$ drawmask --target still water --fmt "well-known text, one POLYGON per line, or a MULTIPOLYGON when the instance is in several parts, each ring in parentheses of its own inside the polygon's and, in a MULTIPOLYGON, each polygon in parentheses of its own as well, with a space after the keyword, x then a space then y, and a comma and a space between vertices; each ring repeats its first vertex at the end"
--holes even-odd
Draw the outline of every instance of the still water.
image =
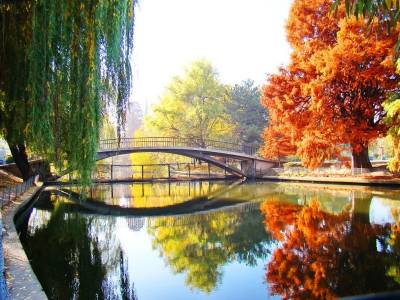
POLYGON ((50 299, 251 299, 297 298, 306 299, 326 299, 343 296, 400 290, 400 191, 385 189, 372 189, 364 187, 309 185, 290 183, 181 182, 177 183, 161 183, 98 185, 85 193, 86 201, 79 201, 79 189, 71 186, 51 187, 41 192, 31 208, 17 220, 21 240, 34 270, 46 293, 50 299))

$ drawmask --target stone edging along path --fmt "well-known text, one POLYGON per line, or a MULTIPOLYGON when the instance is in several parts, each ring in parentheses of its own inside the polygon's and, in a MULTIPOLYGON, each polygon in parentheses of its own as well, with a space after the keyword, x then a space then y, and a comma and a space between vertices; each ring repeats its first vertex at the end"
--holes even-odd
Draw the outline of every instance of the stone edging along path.
POLYGON ((14 222, 15 216, 26 208, 32 198, 41 189, 40 185, 32 187, 20 197, 10 203, 3 213, 3 225, 6 230, 3 236, 3 245, 5 261, 5 266, 7 270, 7 284, 9 288, 9 298, 13 300, 15 299, 38 300, 45 300, 47 298, 36 276, 33 271, 19 238, 14 222))

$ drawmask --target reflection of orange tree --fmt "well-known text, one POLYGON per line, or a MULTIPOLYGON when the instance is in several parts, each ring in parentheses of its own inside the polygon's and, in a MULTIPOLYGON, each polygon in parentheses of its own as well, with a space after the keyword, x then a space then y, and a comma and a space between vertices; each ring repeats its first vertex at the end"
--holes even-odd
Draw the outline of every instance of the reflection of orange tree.
POLYGON ((281 295, 285 298, 328 299, 339 296, 361 294, 379 291, 383 289, 388 290, 400 287, 396 281, 386 276, 391 265, 398 265, 399 252, 394 252, 386 242, 391 230, 390 226, 371 225, 355 215, 353 217, 347 210, 339 215, 332 215, 320 210, 318 202, 314 200, 308 207, 302 207, 292 204, 283 204, 276 201, 267 201, 262 204, 261 209, 265 217, 266 230, 282 243, 274 252, 267 268, 266 278, 270 285, 272 293, 281 295), (377 247, 377 241, 381 247, 377 247))

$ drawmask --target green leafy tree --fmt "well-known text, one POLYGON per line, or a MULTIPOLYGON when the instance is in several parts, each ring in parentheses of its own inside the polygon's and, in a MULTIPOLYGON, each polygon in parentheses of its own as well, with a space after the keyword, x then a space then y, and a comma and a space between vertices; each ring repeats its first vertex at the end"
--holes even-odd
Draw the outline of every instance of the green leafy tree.
POLYGON ((101 121, 100 135, 100 139, 104 140, 109 139, 116 139, 117 137, 117 129, 116 127, 107 115, 104 115, 101 121))
POLYGON ((267 123, 267 110, 261 105, 260 100, 261 93, 259 88, 255 86, 254 81, 248 79, 239 84, 234 85, 231 91, 231 101, 227 103, 227 112, 234 126, 235 136, 239 137, 240 141, 258 147, 262 142, 261 134, 267 123))
POLYGON ((0 4, 0 108, 0 137, 6 139, 13 157, 25 179, 29 177, 32 173, 28 163, 25 145, 25 134, 28 121, 28 114, 30 110, 31 104, 28 100, 29 99, 27 90, 28 84, 28 50, 32 34, 31 26, 32 18, 32 1, 1 1, 0 4))
POLYGON ((209 61, 199 60, 192 63, 185 71, 183 75, 174 77, 168 86, 166 91, 162 97, 160 103, 154 106, 154 113, 149 119, 149 123, 161 134, 165 136, 172 136, 197 139, 204 145, 206 139, 221 139, 231 132, 231 125, 228 117, 225 111, 225 106, 228 100, 229 92, 228 88, 218 81, 217 73, 209 61))
POLYGON ((50 1, 46 0, 2 1, 0 5, 1 28, 0 49, 0 134, 5 137, 24 178, 28 178, 31 174, 25 149, 26 145, 51 161, 58 162, 58 166, 77 170, 83 181, 88 181, 94 165, 98 143, 101 116, 110 106, 117 112, 118 125, 123 125, 125 108, 128 100, 131 84, 130 55, 133 45, 134 0, 111 1, 73 0, 50 1))
MULTIPOLYGON (((386 113, 385 120, 384 118, 385 123, 389 126, 388 133, 391 138, 393 145, 393 158, 390 159, 388 166, 389 170, 393 171, 398 172, 400 171, 400 93, 397 92, 392 94, 383 104, 384 109, 386 113)), ((399 70, 396 71, 399 72, 399 70)))

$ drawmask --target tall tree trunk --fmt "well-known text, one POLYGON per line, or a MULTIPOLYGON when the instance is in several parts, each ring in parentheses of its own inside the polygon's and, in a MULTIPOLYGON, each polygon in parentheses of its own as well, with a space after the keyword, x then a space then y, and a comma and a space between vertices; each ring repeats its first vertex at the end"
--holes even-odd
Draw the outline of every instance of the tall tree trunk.
POLYGON ((362 150, 358 152, 355 151, 354 148, 352 149, 353 163, 354 168, 361 168, 372 169, 372 165, 369 159, 368 152, 368 146, 366 147, 362 147, 362 150))
POLYGON ((14 161, 22 175, 23 180, 25 181, 29 179, 33 174, 32 168, 31 167, 28 161, 25 145, 22 143, 18 144, 9 144, 9 147, 13 157, 14 161))

